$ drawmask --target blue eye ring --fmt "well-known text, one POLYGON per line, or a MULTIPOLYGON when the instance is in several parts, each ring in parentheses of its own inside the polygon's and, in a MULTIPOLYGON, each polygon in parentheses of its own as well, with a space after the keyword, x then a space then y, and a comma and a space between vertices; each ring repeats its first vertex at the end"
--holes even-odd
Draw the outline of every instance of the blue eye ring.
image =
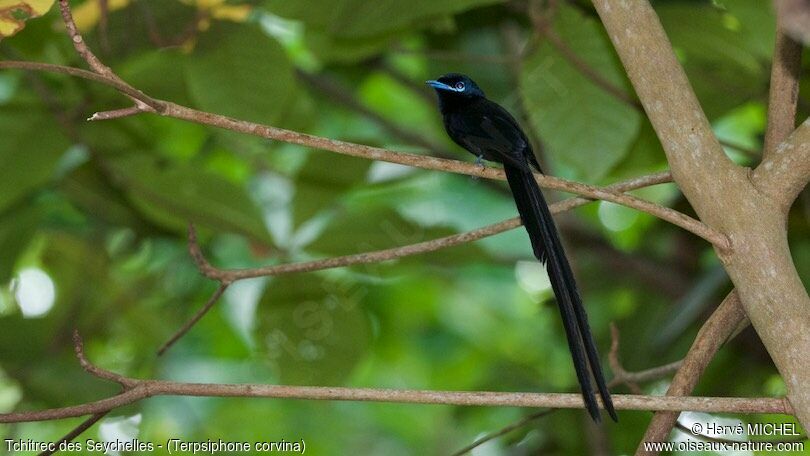
POLYGON ((454 83, 454 88, 459 91, 463 91, 465 88, 465 83, 461 81, 454 83))

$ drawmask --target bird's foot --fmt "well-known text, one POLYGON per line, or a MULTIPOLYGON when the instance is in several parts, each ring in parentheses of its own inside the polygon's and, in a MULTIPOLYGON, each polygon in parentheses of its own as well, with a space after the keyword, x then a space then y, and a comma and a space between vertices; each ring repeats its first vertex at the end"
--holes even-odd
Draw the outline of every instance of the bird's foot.
MULTIPOLYGON (((486 165, 484 162, 483 155, 478 155, 475 160, 475 164, 480 167, 482 171, 486 169, 486 165)), ((480 176, 472 176, 473 181, 474 180, 478 180, 480 176)))

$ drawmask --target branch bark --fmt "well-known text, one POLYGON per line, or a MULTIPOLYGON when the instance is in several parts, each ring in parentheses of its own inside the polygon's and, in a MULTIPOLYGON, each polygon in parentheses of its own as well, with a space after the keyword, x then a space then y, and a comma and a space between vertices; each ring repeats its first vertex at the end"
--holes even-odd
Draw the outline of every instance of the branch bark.
POLYGON ((730 162, 716 139, 654 11, 647 0, 593 0, 594 4, 663 146, 675 180, 703 222, 731 238, 731 249, 716 250, 735 286, 745 310, 785 381, 789 392, 788 396, 803 426, 810 427, 810 333, 810 300, 793 264, 786 238, 786 199, 792 199, 810 175, 810 147, 808 143, 810 124, 806 123, 778 148, 775 157, 767 158, 754 173, 730 162))
MULTIPOLYGON (((86 371, 90 374, 126 385, 120 394, 95 401, 73 406, 45 410, 16 412, 0 414, 0 423, 9 423, 54 420, 102 413, 155 396, 235 397, 254 397, 321 400, 390 402, 397 403, 438 404, 465 406, 506 406, 580 409, 585 407, 580 394, 567 394, 508 392, 401 390, 362 388, 298 386, 255 384, 206 384, 130 378, 112 373, 89 363, 84 356, 81 340, 75 332, 74 342, 77 355, 86 371)), ((623 410, 685 410, 709 412, 748 413, 768 413, 791 414, 791 406, 783 399, 775 398, 671 397, 662 396, 616 395, 613 397, 615 408, 623 410)))

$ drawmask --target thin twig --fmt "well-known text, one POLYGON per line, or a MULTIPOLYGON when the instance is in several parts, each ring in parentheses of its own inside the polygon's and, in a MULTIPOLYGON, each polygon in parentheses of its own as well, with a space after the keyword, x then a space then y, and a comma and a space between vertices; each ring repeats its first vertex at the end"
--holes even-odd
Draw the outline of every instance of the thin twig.
MULTIPOLYGON (((76 352, 86 371, 92 375, 129 386, 121 394, 74 406, 33 411, 24 411, 0 414, 0 423, 9 423, 54 420, 106 412, 150 397, 161 396, 232 397, 255 397, 318 400, 361 401, 469 406, 502 406, 581 409, 585 407, 580 394, 467 391, 401 390, 388 389, 252 384, 219 384, 189 383, 159 380, 128 378, 110 372, 89 363, 82 350, 81 339, 76 335, 76 352)), ((681 397, 665 396, 613 395, 615 408, 622 410, 655 410, 739 413, 768 413, 793 414, 789 403, 782 398, 681 397)))
MULTIPOLYGON (((32 411, 24 411, 0 414, 0 423, 9 423, 54 420, 87 415, 96 415, 155 396, 238 397, 256 397, 320 400, 359 401, 453 405, 464 406, 505 406, 580 409, 584 407, 582 397, 578 394, 527 393, 515 392, 476 392, 374 389, 364 388, 292 386, 257 384, 205 384, 129 378, 114 374, 89 362, 84 354, 80 336, 74 335, 76 353, 85 370, 92 375, 129 386, 120 394, 95 401, 69 407, 32 411)), ((635 395, 614 395, 615 408, 625 410, 661 410, 742 413, 769 413, 792 414, 792 409, 784 398, 744 398, 649 396, 635 395)))
POLYGON ((554 412, 559 409, 549 409, 530 414, 500 429, 492 432, 476 440, 467 446, 451 454, 451 456, 461 456, 490 441, 507 434, 528 424, 533 421, 546 416, 554 412))
MULTIPOLYGON (((431 169, 492 179, 505 180, 503 169, 481 167, 472 163, 413 154, 396 152, 385 149, 325 138, 280 128, 248 122, 197 110, 166 101, 152 99, 140 93, 143 98, 137 98, 161 115, 257 136, 352 156, 427 169, 431 169)), ((590 198, 608 201, 646 212, 691 232, 715 245, 720 251, 727 251, 732 247, 727 236, 702 222, 679 212, 630 195, 619 194, 599 187, 535 173, 537 183, 543 187, 576 194, 590 198)), ((119 88, 122 84, 114 84, 114 80, 96 74, 54 65, 32 64, 25 62, 8 61, 0 63, 0 68, 19 68, 55 71, 94 80, 119 88)), ((129 92, 135 89, 125 85, 129 92)))
POLYGON ((613 387, 623 383, 630 388, 633 393, 640 394, 641 390, 638 383, 659 379, 676 372, 683 365, 683 360, 679 360, 674 362, 637 372, 631 372, 626 370, 621 363, 619 354, 620 338, 620 334, 617 326, 613 323, 610 324, 611 336, 611 346, 609 354, 609 361, 614 377, 608 384, 609 387, 613 387))
POLYGON ((130 107, 107 111, 96 112, 86 119, 88 121, 95 121, 108 120, 126 117, 142 113, 144 109, 138 105, 135 105, 130 107))
POLYGON ((64 74, 89 80, 109 86, 130 97, 141 101, 148 105, 155 103, 155 100, 149 97, 139 90, 117 79, 83 69, 60 65, 46 63, 8 60, 10 61, 0 61, 0 69, 19 69, 57 73, 64 74))
POLYGON ((99 8, 99 15, 98 32, 100 39, 100 44, 104 53, 110 53, 111 49, 110 45, 108 29, 109 17, 109 4, 108 0, 98 0, 99 8))
MULTIPOLYGON (((201 272, 207 277, 214 280, 231 282, 244 279, 266 276, 273 276, 290 273, 309 272, 325 269, 393 260, 408 256, 429 252, 477 240, 513 229, 521 226, 521 220, 517 217, 467 232, 393 248, 304 262, 273 265, 255 268, 223 270, 211 265, 205 258, 196 240, 196 234, 192 225, 189 230, 189 250, 191 255, 201 272)), ((607 187, 611 191, 625 191, 665 182, 669 179, 668 173, 659 173, 621 182, 607 187)), ((580 198, 571 198, 566 200, 550 205, 551 213, 557 214, 585 204, 591 200, 580 198)))
MULTIPOLYGON (((640 371, 634 372, 627 371, 620 367, 618 370, 621 374, 616 374, 617 370, 611 365, 611 367, 614 371, 614 378, 607 384, 610 388, 627 382, 640 383, 659 379, 667 376, 675 372, 682 363, 682 360, 640 371)), ((535 420, 553 413, 560 409, 550 409, 530 414, 498 430, 492 432, 478 439, 469 445, 454 453, 453 456, 464 454, 489 441, 504 435, 512 431, 520 428, 535 420)), ((616 338, 616 347, 615 349, 618 353, 618 338, 616 338)), ((611 344, 611 354, 615 350, 611 344)))
POLYGON ((109 411, 104 411, 92 415, 52 445, 53 450, 46 450, 38 454, 38 456, 50 456, 56 453, 60 448, 62 444, 69 442, 73 440, 91 427, 109 413, 109 411))
POLYGON ((93 376, 120 384, 124 390, 132 388, 136 382, 123 376, 101 368, 89 362, 85 355, 84 351, 83 342, 79 334, 78 330, 74 330, 73 335, 74 351, 79 362, 82 368, 93 376))
POLYGON ((91 68, 95 72, 123 83, 123 81, 108 67, 101 62, 93 53, 86 44, 77 27, 73 19, 68 2, 68 0, 59 0, 59 4, 64 24, 73 44, 75 49, 80 56, 91 68))
POLYGON ((157 355, 159 356, 164 354, 171 346, 191 329, 213 306, 227 289, 230 283, 223 281, 216 290, 203 307, 202 307, 179 329, 157 350, 157 355))
MULTIPOLYGON (((195 228, 192 223, 188 229, 188 249, 191 257, 203 275, 224 285, 243 279, 265 276, 272 276, 290 273, 310 272, 319 270, 363 264, 377 263, 433 251, 473 241, 516 228, 522 224, 519 218, 513 218, 468 232, 399 247, 305 262, 276 265, 246 269, 222 270, 212 265, 205 257, 199 245, 195 228)), ((621 192, 667 182, 672 178, 667 172, 643 176, 614 184, 608 187, 611 190, 621 192)), ((158 353, 162 354, 210 310, 224 291, 221 286, 204 306, 168 341, 161 346, 158 353)), ((569 210, 587 203, 592 200, 580 198, 572 198, 550 205, 550 210, 554 214, 569 210)))

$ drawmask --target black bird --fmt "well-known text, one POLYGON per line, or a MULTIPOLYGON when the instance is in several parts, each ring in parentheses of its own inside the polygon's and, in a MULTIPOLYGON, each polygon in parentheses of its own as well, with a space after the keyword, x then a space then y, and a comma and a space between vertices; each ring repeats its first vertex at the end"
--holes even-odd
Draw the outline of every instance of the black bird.
POLYGON ((615 422, 617 418, 602 371, 598 353, 589 328, 586 314, 573 275, 547 204, 533 175, 533 169, 542 172, 528 140, 515 119, 501 106, 487 99, 484 93, 473 80, 463 74, 451 73, 427 82, 436 91, 445 129, 452 140, 477 157, 479 162, 484 159, 502 164, 519 213, 530 239, 536 259, 546 265, 562 318, 570 351, 586 407, 594 421, 599 422, 600 416, 589 372, 593 373, 604 407, 615 422))

